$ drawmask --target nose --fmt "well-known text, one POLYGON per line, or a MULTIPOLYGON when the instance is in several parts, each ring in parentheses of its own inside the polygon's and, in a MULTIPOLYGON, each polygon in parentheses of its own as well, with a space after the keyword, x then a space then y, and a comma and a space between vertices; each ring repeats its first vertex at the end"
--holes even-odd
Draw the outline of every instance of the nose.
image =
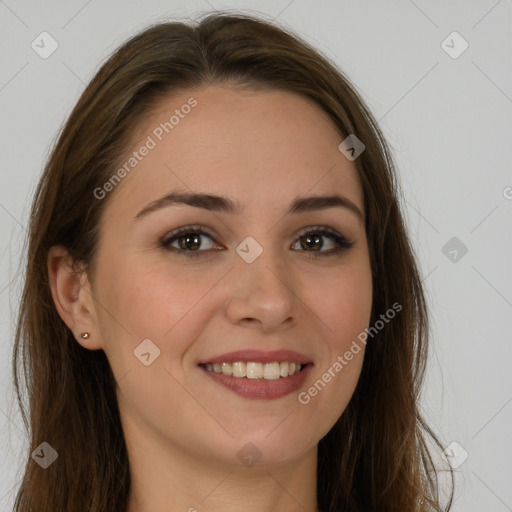
POLYGON ((302 303, 299 298, 298 283, 294 281, 292 269, 286 266, 282 255, 271 249, 265 248, 259 257, 250 264, 240 256, 235 262, 235 268, 229 273, 228 299, 226 314, 231 323, 239 325, 253 325, 264 332, 270 332, 296 324, 302 303))

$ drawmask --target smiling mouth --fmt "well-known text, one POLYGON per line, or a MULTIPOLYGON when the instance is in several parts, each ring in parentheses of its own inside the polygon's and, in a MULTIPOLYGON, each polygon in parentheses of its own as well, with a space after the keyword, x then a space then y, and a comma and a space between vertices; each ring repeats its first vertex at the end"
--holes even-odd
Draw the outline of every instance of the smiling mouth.
POLYGON ((237 361, 235 362, 209 363, 199 364, 208 371, 233 377, 242 379, 263 380, 271 380, 284 379, 299 373, 308 365, 288 361, 280 362, 270 362, 266 363, 237 361))

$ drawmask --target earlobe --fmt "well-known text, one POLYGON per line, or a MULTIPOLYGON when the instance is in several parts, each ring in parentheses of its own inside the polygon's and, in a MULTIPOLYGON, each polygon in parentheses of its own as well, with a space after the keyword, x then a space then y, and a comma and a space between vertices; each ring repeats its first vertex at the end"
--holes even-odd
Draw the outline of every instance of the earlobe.
POLYGON ((66 248, 62 246, 53 246, 49 251, 47 260, 48 276, 52 297, 58 314, 72 332, 79 343, 85 348, 96 350, 102 348, 100 341, 100 336, 91 337, 91 332, 98 332, 93 299, 85 271, 76 268, 70 255, 66 248))

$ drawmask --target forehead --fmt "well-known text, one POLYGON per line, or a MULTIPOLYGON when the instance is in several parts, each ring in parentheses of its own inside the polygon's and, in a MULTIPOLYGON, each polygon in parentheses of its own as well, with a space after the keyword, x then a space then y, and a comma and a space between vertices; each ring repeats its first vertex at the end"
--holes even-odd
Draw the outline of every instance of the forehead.
POLYGON ((132 144, 120 166, 124 165, 128 172, 113 192, 114 196, 108 208, 129 216, 135 208, 141 208, 163 194, 176 189, 230 196, 244 205, 244 211, 260 212, 263 205, 267 209, 281 206, 298 196, 339 192, 348 197, 363 211, 363 197, 355 165, 344 157, 337 149, 342 137, 327 114, 311 100, 291 92, 276 90, 254 91, 236 89, 223 86, 210 86, 173 94, 158 102, 140 125, 134 128, 132 144))

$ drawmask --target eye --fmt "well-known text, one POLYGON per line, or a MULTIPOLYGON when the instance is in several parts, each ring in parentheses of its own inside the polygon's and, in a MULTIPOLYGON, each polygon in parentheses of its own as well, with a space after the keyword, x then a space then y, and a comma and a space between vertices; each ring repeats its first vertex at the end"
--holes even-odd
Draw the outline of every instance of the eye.
POLYGON ((329 256, 337 254, 342 251, 352 248, 355 245, 342 235, 328 227, 322 226, 316 226, 307 229, 299 234, 299 240, 293 244, 295 245, 299 243, 302 248, 307 252, 313 252, 313 257, 324 256, 329 256), (331 239, 329 243, 325 244, 323 238, 331 239), (325 248, 326 244, 328 250, 320 250, 325 248))
POLYGON ((188 257, 200 256, 200 253, 212 249, 211 245, 200 251, 199 248, 204 246, 200 238, 205 236, 213 241, 211 236, 207 232, 203 230, 202 226, 185 226, 170 233, 161 240, 161 245, 169 250, 178 252, 188 257))
MULTIPOLYGON (((313 253, 312 257, 327 256, 332 256, 342 251, 352 248, 355 243, 348 241, 345 237, 334 230, 325 226, 314 226, 305 230, 300 233, 297 241, 292 246, 292 248, 300 242, 301 249, 293 249, 298 251, 313 253), (323 240, 325 238, 331 241, 326 244, 323 240), (325 248, 327 245, 327 250, 320 250, 325 248)), ((196 257, 213 249, 213 237, 200 226, 184 226, 173 231, 165 236, 160 242, 161 246, 171 251, 187 257, 196 257), (209 239, 210 243, 205 246, 202 241, 202 237, 209 239)))

